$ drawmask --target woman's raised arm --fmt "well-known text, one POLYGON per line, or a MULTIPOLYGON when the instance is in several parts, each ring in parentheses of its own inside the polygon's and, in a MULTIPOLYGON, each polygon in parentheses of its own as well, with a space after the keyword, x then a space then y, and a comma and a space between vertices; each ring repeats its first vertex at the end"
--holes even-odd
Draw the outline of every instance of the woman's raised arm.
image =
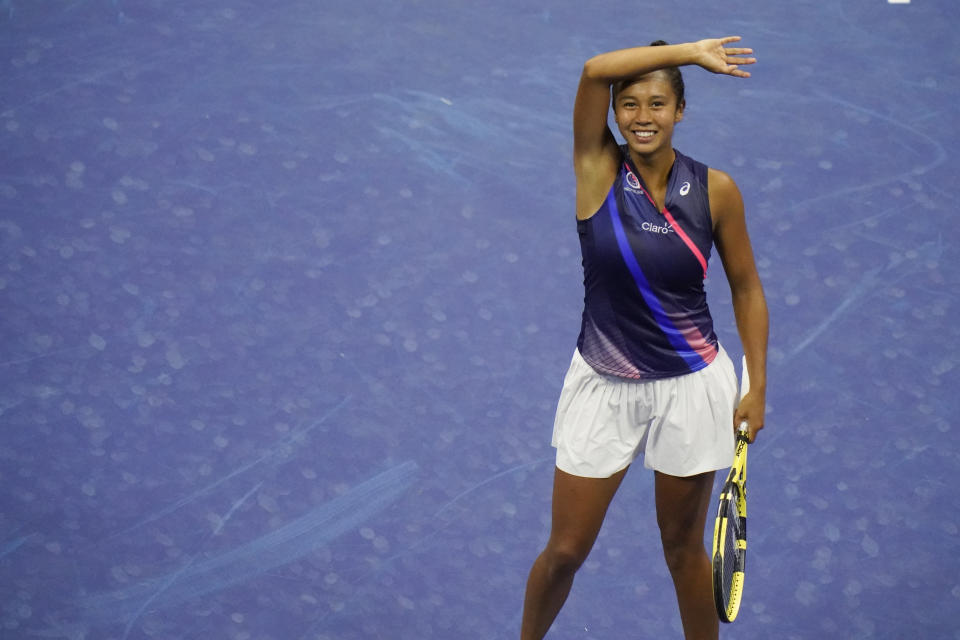
POLYGON ((583 161, 589 162, 604 151, 614 139, 607 125, 611 84, 620 80, 640 76, 659 69, 674 66, 697 65, 711 72, 745 78, 751 75, 738 67, 754 63, 756 58, 746 57, 753 52, 750 48, 729 48, 725 45, 740 41, 739 35, 724 38, 703 40, 696 42, 672 45, 639 47, 614 51, 598 55, 588 60, 584 65, 574 105, 574 161, 577 166, 583 161))

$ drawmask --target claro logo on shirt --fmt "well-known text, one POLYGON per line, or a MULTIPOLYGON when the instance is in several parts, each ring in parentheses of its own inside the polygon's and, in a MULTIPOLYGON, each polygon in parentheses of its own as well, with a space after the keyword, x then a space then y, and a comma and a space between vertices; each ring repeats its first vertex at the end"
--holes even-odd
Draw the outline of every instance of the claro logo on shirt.
POLYGON ((643 222, 640 228, 644 231, 661 234, 675 233, 671 226, 669 224, 659 225, 648 222, 643 222))

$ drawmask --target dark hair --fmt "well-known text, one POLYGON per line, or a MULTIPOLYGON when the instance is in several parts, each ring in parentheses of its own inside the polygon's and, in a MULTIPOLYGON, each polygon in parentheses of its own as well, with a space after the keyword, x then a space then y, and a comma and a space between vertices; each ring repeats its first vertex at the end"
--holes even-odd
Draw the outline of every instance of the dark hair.
MULTIPOLYGON (((677 98, 677 108, 683 108, 685 99, 684 82, 679 67, 673 66, 663 68, 659 70, 665 73, 677 98)), ((612 97, 615 100, 620 91, 634 82, 638 78, 627 78, 614 83, 612 89, 612 97)), ((651 43, 650 46, 665 46, 669 44, 666 41, 658 40, 651 43)))
MULTIPOLYGON (((679 67, 673 66, 660 69, 666 74, 675 93, 677 98, 677 106, 684 106, 684 81, 679 67)), ((665 46, 669 44, 665 41, 661 40, 653 41, 650 46, 665 46)))

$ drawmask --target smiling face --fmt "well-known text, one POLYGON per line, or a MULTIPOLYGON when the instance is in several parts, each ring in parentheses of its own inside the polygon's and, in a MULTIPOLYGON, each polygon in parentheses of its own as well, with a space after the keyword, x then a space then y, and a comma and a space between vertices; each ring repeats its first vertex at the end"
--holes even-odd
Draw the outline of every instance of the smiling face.
POLYGON ((678 104, 676 94, 666 74, 658 71, 628 81, 615 89, 614 106, 615 119, 621 134, 626 141, 631 152, 641 157, 651 158, 661 152, 672 150, 672 137, 674 125, 682 120, 684 103, 678 104))

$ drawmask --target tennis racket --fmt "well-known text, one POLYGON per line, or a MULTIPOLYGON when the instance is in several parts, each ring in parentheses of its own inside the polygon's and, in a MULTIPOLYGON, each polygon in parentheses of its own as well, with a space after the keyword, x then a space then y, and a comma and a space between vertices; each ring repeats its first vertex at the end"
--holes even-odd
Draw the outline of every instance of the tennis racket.
MULTIPOLYGON (((729 623, 734 621, 740 608, 745 574, 746 534, 746 473, 748 438, 748 426, 745 420, 738 427, 734 460, 721 492, 715 526, 712 549, 713 593, 718 616, 722 622, 729 623)), ((745 357, 742 362, 741 400, 750 388, 745 357)))

